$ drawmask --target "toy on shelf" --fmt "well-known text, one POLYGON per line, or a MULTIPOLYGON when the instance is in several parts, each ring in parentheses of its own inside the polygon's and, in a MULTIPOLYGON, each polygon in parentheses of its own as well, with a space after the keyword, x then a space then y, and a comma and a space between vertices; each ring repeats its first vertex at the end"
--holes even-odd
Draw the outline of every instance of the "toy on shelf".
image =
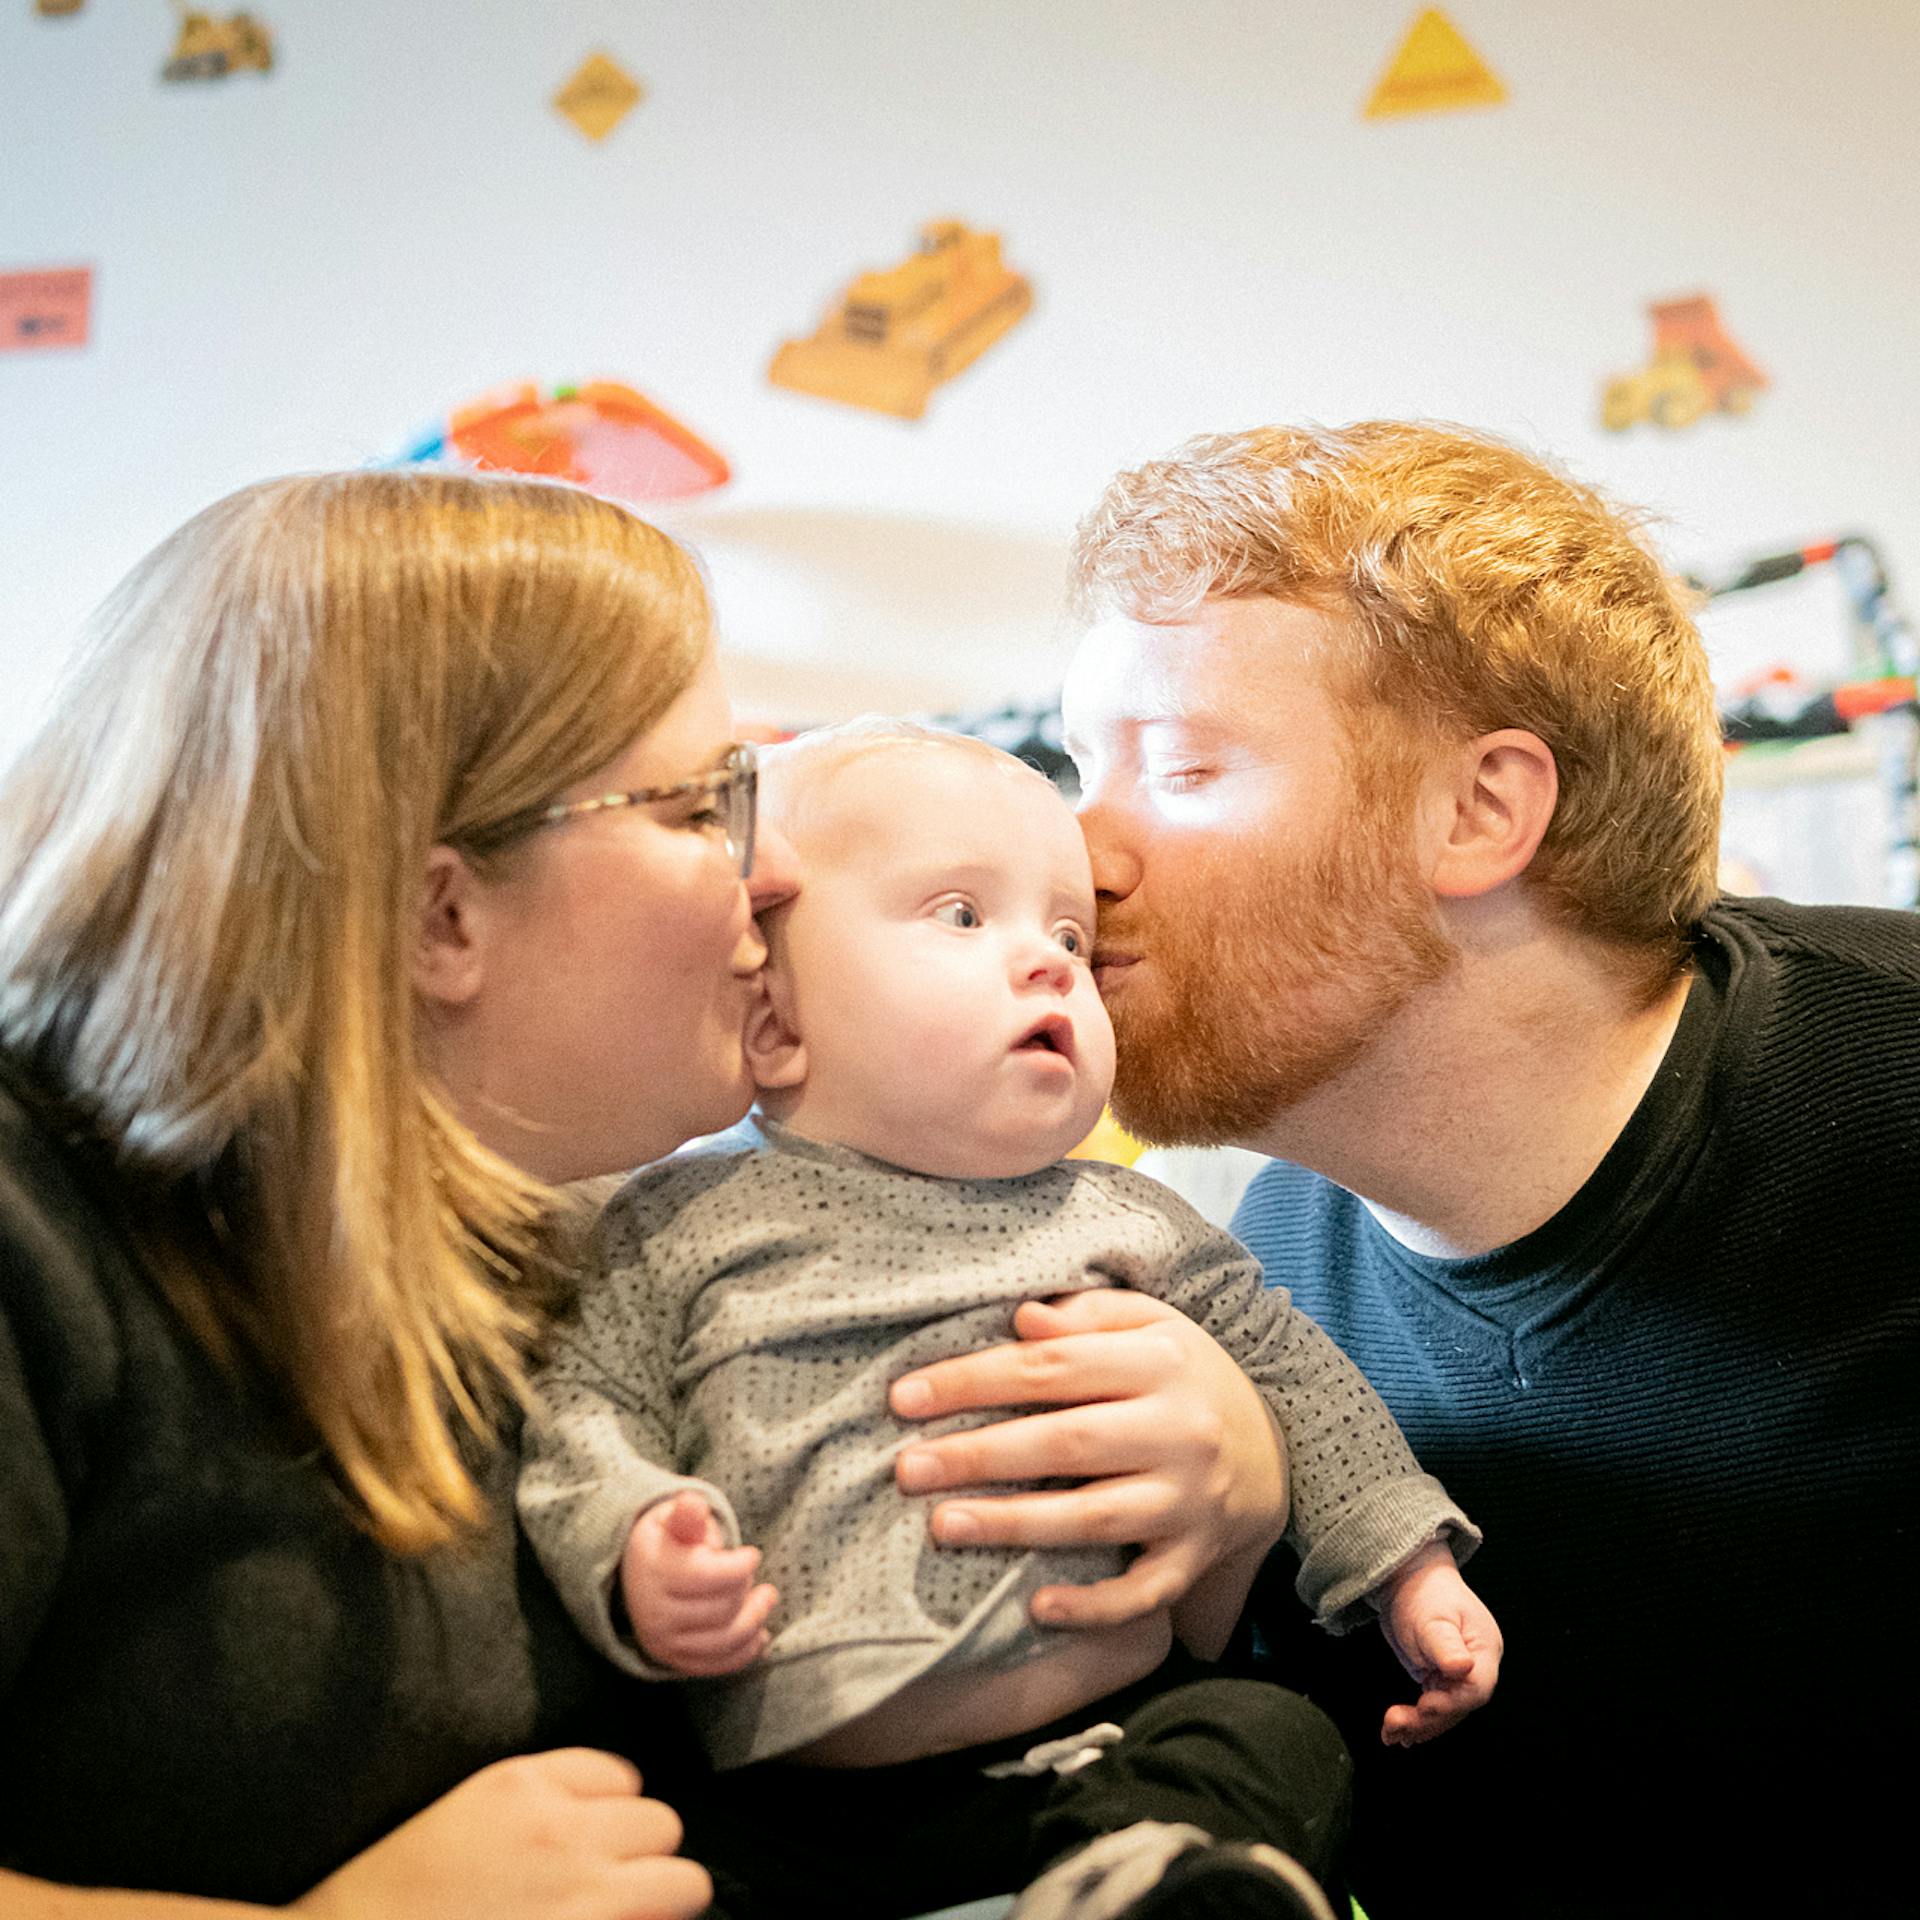
POLYGON ((1830 684, 1810 683, 1787 668, 1777 667, 1733 689, 1736 697, 1720 711, 1723 734, 1728 746, 1824 738, 1845 733, 1859 720, 1915 704, 1920 698, 1920 685, 1913 675, 1887 675, 1830 684))
POLYGON ((1888 836, 1882 871, 1881 898, 1885 906, 1920 909, 1920 637, 1893 599, 1882 556, 1870 541, 1856 534, 1757 559, 1720 582, 1688 582, 1710 600, 1784 581, 1816 566, 1835 565, 1846 593, 1855 629, 1858 677, 1827 687, 1809 687, 1789 674, 1771 676, 1721 715, 1728 746, 1748 750, 1772 743, 1787 744, 1870 727, 1876 736, 1878 775, 1888 803, 1888 836))
POLYGON ((1648 304, 1654 335, 1652 357, 1645 368, 1609 379, 1602 393, 1601 422, 1608 431, 1624 431, 1644 421, 1675 431, 1691 425, 1712 410, 1743 415, 1769 383, 1767 376, 1730 338, 1711 297, 1703 294, 1648 304))
POLYGON ((274 61, 272 33, 249 12, 236 12, 222 20, 207 12, 187 11, 182 14, 177 40, 162 73, 163 80, 174 82, 220 79, 241 71, 272 72, 274 61))
POLYGON ((812 338, 785 342, 774 357, 768 376, 780 386, 909 419, 921 418, 933 389, 962 370, 1009 330, 1029 310, 1033 297, 1028 279, 1003 264, 998 234, 972 232, 959 221, 939 220, 924 227, 918 251, 895 268, 861 273, 812 338))
POLYGON ((646 501, 686 497, 711 491, 730 479, 730 467, 722 454, 631 386, 605 380, 558 387, 544 397, 532 382, 500 390, 452 413, 446 427, 408 449, 401 462, 446 461, 478 468, 563 478, 621 500, 646 501))

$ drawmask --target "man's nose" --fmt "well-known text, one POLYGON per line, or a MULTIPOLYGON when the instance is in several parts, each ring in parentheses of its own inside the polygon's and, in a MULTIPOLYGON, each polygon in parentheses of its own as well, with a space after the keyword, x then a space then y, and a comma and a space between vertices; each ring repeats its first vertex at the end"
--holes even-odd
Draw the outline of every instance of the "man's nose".
POLYGON ((1088 849, 1097 898, 1103 901, 1118 901, 1130 895, 1140 881, 1141 865, 1125 814, 1111 799, 1097 792, 1084 795, 1078 810, 1078 820, 1088 849))

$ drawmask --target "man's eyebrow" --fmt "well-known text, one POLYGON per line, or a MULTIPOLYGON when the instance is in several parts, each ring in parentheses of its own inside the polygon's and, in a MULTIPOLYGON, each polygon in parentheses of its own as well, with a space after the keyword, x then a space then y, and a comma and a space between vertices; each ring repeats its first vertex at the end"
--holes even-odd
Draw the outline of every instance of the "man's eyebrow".
POLYGON ((1205 707, 1186 706, 1167 708, 1140 718, 1141 727, 1177 727, 1194 734, 1207 735, 1227 734, 1235 729, 1234 716, 1205 707))
MULTIPOLYGON (((1225 734, 1233 730, 1233 717, 1208 707, 1170 704, 1128 712, 1119 724, 1126 732, 1135 733, 1158 727, 1179 727, 1199 734, 1225 734)), ((1071 757, 1078 759, 1088 744, 1077 731, 1062 727, 1062 745, 1071 757)))

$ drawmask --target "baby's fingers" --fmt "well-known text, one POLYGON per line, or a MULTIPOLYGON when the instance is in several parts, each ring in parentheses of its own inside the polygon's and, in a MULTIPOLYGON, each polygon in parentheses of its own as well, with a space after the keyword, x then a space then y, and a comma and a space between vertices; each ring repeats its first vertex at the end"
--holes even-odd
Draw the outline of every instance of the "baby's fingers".
POLYGON ((1421 1636, 1421 1654, 1425 1665, 1441 1676, 1460 1677, 1472 1672, 1475 1658, 1458 1623, 1450 1619, 1437 1619, 1425 1623, 1421 1636))
POLYGON ((663 1559, 660 1570, 662 1592, 676 1603, 726 1596, 740 1597, 751 1583, 759 1567, 762 1555, 757 1547, 715 1548, 702 1545, 663 1559))
POLYGON ((737 1671, 757 1659, 771 1640, 765 1625, 778 1598, 777 1590, 764 1583, 753 1589, 736 1613, 724 1623, 713 1627, 682 1621, 672 1636, 672 1663, 682 1671, 694 1676, 713 1676, 737 1671))
POLYGON ((1422 1724, 1418 1709, 1410 1704, 1395 1704, 1387 1709, 1382 1721, 1381 1738, 1383 1744, 1392 1747, 1410 1747, 1420 1743, 1426 1736, 1421 1730, 1422 1724))
POLYGON ((666 1539, 679 1546, 688 1547, 706 1544, 719 1545, 722 1538, 717 1521, 707 1504, 698 1494, 688 1490, 680 1493, 661 1510, 661 1526, 666 1539))
POLYGON ((1413 1704, 1396 1704, 1387 1710, 1382 1723, 1382 1743, 1392 1746, 1409 1747, 1430 1741, 1457 1725, 1473 1708, 1445 1691, 1428 1690, 1413 1704))
POLYGON ((677 1630, 691 1634, 717 1632, 732 1629, 752 1615, 752 1624, 756 1626, 765 1620, 772 1604, 758 1605, 758 1595, 776 1592, 771 1586, 750 1588, 733 1587, 704 1598, 677 1598, 671 1601, 672 1615, 677 1630))

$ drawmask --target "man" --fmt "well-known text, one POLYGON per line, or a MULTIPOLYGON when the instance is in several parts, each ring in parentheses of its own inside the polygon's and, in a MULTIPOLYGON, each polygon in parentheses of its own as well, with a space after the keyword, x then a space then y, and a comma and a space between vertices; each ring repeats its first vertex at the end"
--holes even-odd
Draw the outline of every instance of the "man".
POLYGON ((1244 1144, 1271 1156, 1234 1223, 1268 1269, 1359 1361, 1433 1471, 1485 1526, 1475 1582, 1505 1629, 1511 1656, 1493 1705, 1442 1745, 1385 1752, 1368 1735, 1387 1676, 1372 1637, 1279 1643, 1284 1611, 1254 1606, 1288 1677, 1331 1707, 1361 1760, 1355 1887, 1376 1920, 1433 1911, 1433 1864, 1450 1862, 1475 1913, 1786 1912, 1809 1886, 1832 1896, 1888 1872, 1890 1783, 1871 1758, 1902 1733, 1920 1469, 1920 928, 1910 916, 1716 897, 1721 748, 1704 654, 1679 595, 1619 513, 1506 446, 1457 431, 1378 422, 1336 432, 1273 430, 1200 440, 1116 480, 1079 532, 1076 575, 1092 624, 1063 700, 1101 906, 1095 965, 1119 1035, 1118 1117, 1149 1141, 1244 1144))

